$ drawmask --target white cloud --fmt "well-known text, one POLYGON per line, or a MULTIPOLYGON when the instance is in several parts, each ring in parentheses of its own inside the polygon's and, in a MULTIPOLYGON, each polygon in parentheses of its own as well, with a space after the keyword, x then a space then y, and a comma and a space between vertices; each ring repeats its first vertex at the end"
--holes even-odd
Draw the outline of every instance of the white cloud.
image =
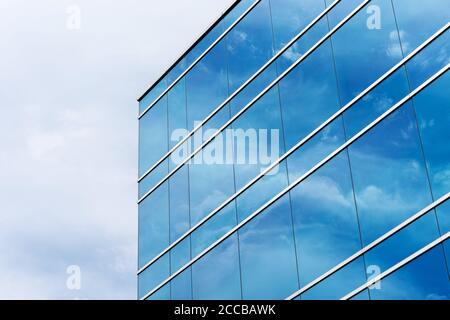
POLYGON ((2 55, 0 62, 0 95, 2 99, 0 106, 0 249, 0 298, 74 299, 136 298, 137 214, 137 103, 135 99, 152 80, 157 78, 179 55, 230 2, 226 0, 216 1, 129 1, 49 1, 2 0, 0 4, 0 48, 2 55), (66 289, 66 267, 79 264, 82 274, 82 287, 79 292, 66 289), (81 10, 81 30, 66 29, 67 7, 76 4, 81 10))

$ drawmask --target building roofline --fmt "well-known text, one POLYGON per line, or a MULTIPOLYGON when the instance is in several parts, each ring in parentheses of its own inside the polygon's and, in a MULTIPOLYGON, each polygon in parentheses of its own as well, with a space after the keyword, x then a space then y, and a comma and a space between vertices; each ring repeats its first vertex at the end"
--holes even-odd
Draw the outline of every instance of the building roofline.
POLYGON ((221 22, 223 18, 229 14, 236 6, 242 0, 233 0, 233 2, 212 22, 205 29, 185 50, 183 50, 179 57, 174 60, 168 67, 166 67, 164 72, 154 81, 149 85, 147 87, 143 94, 141 94, 137 100, 139 102, 167 75, 196 45, 202 40, 203 40, 208 33, 221 22))

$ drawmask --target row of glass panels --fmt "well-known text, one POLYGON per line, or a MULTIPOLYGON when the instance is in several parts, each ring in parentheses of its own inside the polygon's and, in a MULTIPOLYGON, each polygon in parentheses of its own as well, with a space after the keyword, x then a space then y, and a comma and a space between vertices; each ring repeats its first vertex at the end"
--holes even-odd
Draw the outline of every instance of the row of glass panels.
MULTIPOLYGON (((394 14, 389 1, 372 1, 375 5, 379 5, 384 17, 382 21, 385 28, 391 23, 392 30, 377 29, 368 31, 361 28, 367 21, 367 11, 363 11, 350 22, 309 58, 251 109, 248 116, 238 119, 236 127, 243 127, 278 128, 283 132, 287 149, 315 127, 402 57, 402 50, 408 52, 432 33, 447 18, 431 19, 434 26, 420 26, 421 30, 413 32, 407 40, 403 28, 396 32, 394 14), (358 32, 361 38, 358 44, 358 32), (400 36, 403 40, 400 48, 400 36), (289 120, 292 124, 289 130, 289 120)), ((140 205, 140 265, 142 266, 201 218, 258 173, 259 167, 219 166, 199 166, 193 165, 184 167, 165 184, 140 205)), ((334 133, 332 126, 323 132, 310 150, 305 146, 297 156, 301 160, 297 166, 288 162, 276 176, 265 178, 247 193, 227 208, 230 213, 217 215, 223 216, 222 221, 216 220, 216 228, 228 229, 236 223, 227 218, 237 214, 239 221, 264 201, 271 197, 273 190, 278 190, 287 184, 287 179, 298 174, 326 154, 325 150, 318 152, 316 147, 322 145, 339 146, 345 138, 343 126, 336 123, 334 133), (254 192, 258 192, 258 204, 254 200, 254 192)), ((353 134, 388 106, 389 102, 396 101, 409 90, 406 75, 403 70, 370 96, 344 116, 347 137, 353 134)), ((424 54, 414 63, 407 66, 412 87, 434 72, 446 60, 441 57, 424 68, 423 61, 429 61, 443 46, 437 44, 428 50, 430 54, 424 54)), ((192 240, 193 251, 197 251, 211 243, 215 235, 204 238, 199 237, 196 246, 194 238, 183 243, 174 250, 180 250, 192 240)), ((414 14, 409 12, 402 21, 410 21, 412 31, 414 14)), ((421 196, 416 203, 426 203, 427 192, 419 192, 421 196)), ((440 156, 444 160, 449 159, 428 150, 431 158, 440 156)), ((393 191, 407 183, 402 181, 396 186, 392 186, 393 191)), ((176 262, 172 262, 172 272, 176 271, 176 262)), ((419 9, 416 3, 416 11, 424 11, 424 4, 419 9)), ((416 163, 423 164, 419 156, 416 163)), ((442 13, 435 9, 438 18, 442 13)), ((423 165, 419 170, 425 175, 423 165)), ((353 176, 359 175, 353 168, 353 176)), ((157 269, 156 264, 149 271, 157 269)), ((337 9, 333 14, 339 14, 337 9)))
MULTIPOLYGON (((404 105, 356 142, 208 253, 161 289, 152 298, 193 299, 283 299, 387 232, 430 203, 432 199, 421 157, 414 117, 414 107, 434 120, 442 117, 448 122, 450 95, 445 90, 450 84, 449 71, 411 101, 404 105)), ((450 230, 450 200, 415 222, 316 286, 301 295, 303 299, 338 299, 364 283, 371 274, 383 272, 392 266, 450 230)), ((440 246, 389 278, 369 291, 357 297, 376 299, 450 299, 450 286, 446 258, 444 247, 440 246)), ((190 260, 188 255, 197 256, 191 238, 149 267, 140 276, 141 297, 160 283, 190 260)), ((208 231, 217 234, 223 232, 217 224, 208 226, 208 231)), ((440 127, 433 134, 444 129, 444 121, 440 121, 440 127)), ((229 219, 236 223, 236 216, 229 215, 229 219)), ((198 244, 206 246, 203 238, 198 244)))

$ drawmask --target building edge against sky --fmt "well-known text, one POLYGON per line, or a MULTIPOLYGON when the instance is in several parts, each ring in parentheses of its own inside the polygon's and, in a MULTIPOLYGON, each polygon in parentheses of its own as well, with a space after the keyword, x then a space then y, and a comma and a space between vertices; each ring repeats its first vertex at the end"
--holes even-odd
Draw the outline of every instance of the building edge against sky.
POLYGON ((139 229, 138 298, 144 299, 450 299, 449 271, 450 187, 450 73, 450 8, 445 0, 322 0, 244 0, 235 2, 219 20, 139 99, 139 229))

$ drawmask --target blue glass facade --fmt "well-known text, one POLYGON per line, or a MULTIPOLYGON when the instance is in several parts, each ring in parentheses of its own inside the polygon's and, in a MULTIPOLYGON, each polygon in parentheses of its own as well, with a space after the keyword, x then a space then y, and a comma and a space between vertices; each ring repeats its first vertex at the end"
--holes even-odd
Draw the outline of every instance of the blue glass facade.
POLYGON ((138 296, 142 299, 383 299, 450 299, 449 265, 450 261, 450 98, 450 7, 447 0, 240 0, 139 99, 139 227, 138 296))

